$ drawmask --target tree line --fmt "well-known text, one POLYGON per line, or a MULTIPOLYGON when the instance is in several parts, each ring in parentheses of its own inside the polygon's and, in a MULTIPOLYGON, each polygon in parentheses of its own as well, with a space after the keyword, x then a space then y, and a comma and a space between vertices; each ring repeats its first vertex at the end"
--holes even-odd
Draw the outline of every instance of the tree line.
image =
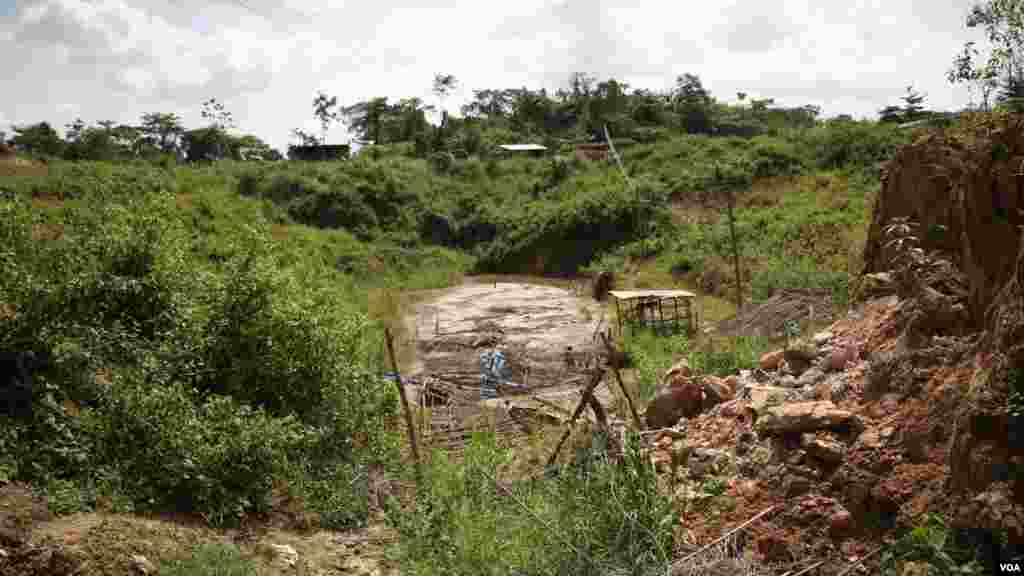
POLYGON ((120 124, 108 120, 89 124, 79 118, 66 125, 66 133, 63 138, 49 122, 12 126, 13 136, 8 139, 0 131, 0 141, 28 154, 73 160, 115 161, 136 159, 153 160, 170 156, 190 161, 196 161, 226 158, 257 158, 267 160, 281 159, 281 154, 254 135, 236 135, 229 132, 234 126, 232 115, 215 97, 203 102, 201 114, 207 125, 187 130, 178 114, 157 112, 143 114, 138 125, 120 124))

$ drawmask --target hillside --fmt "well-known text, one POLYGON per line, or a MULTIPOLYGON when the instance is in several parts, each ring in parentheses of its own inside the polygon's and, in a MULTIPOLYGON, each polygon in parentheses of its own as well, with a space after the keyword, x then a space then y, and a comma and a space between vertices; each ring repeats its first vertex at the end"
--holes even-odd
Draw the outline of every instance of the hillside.
MULTIPOLYGON (((866 559, 869 573, 905 573, 911 561, 941 571, 973 559, 959 527, 1012 530, 1020 493, 1012 470, 1019 455, 1001 438, 1015 427, 1013 371, 1023 369, 1018 337, 1024 256, 996 256, 990 245, 1020 246, 1015 188, 1009 187, 1021 127, 1014 118, 978 117, 945 130, 904 131, 868 122, 833 121, 746 138, 671 133, 622 147, 627 182, 615 164, 572 157, 572 145, 546 158, 420 157, 409 146, 377 147, 375 153, 340 162, 229 162, 194 167, 144 162, 19 162, 0 176, 0 349, 12 375, 0 427, 0 567, 14 574, 132 574, 141 554, 163 574, 196 573, 218 563, 242 573, 344 573, 330 541, 364 542, 343 555, 419 574, 475 574, 488 569, 546 574, 665 568, 675 562, 676 573, 838 573, 885 542, 885 551, 866 559), (454 355, 471 365, 480 348, 530 341, 506 320, 525 314, 592 326, 592 308, 566 293, 552 311, 535 304, 487 305, 491 324, 464 304, 468 333, 444 338, 403 321, 414 305, 461 283, 464 274, 489 274, 494 286, 515 274, 562 289, 602 271, 613 271, 618 287, 688 288, 701 294, 699 335, 630 333, 615 342, 631 357, 621 376, 648 419, 664 405, 687 416, 657 432, 635 429, 610 371, 602 395, 607 415, 579 429, 553 469, 542 464, 564 427, 564 415, 526 435, 535 445, 510 449, 493 436, 500 423, 486 418, 457 452, 431 445, 426 482, 418 487, 383 344, 383 328, 396 332, 402 369, 428 346, 442 361, 454 355), (882 246, 901 232, 887 227, 900 216, 955 232, 951 240, 922 239, 922 247, 947 253, 901 252, 896 266, 882 246), (726 208, 732 197, 745 307, 735 318, 733 252, 726 208), (774 504, 777 508, 726 539, 727 547, 702 548, 774 504), (989 209, 1008 216, 1000 229, 982 224, 989 209), (270 542, 302 550, 296 562, 270 542), (665 371, 685 357, 689 368, 665 371)), ((539 349, 551 371, 555 344, 539 349)), ((530 358, 509 352, 516 371, 530 358)), ((415 410, 424 427, 434 412, 415 410)))

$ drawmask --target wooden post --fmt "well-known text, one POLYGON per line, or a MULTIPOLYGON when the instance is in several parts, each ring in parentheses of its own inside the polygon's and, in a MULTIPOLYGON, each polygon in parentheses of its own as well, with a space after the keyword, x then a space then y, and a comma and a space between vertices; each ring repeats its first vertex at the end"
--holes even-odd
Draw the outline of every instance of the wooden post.
POLYGON ((735 202, 735 193, 731 190, 727 193, 728 199, 728 214, 730 231, 734 262, 736 282, 736 295, 738 311, 742 312, 743 304, 741 282, 741 275, 738 244, 737 241, 733 211, 735 202))
POLYGON ((583 391, 581 398, 570 420, 566 429, 548 460, 546 466, 549 467, 554 463, 563 445, 571 433, 575 422, 589 404, 589 399, 594 390, 600 383, 604 373, 603 369, 596 369, 592 380, 583 391))
POLYGON ((422 481, 422 464, 419 453, 415 429, 409 405, 402 380, 393 347, 393 337, 389 328, 385 328, 385 334, 387 346, 395 375, 407 428, 409 439, 415 462, 416 468, 416 477, 418 483, 422 481))
POLYGON ((610 364, 612 365, 614 375, 626 400, 636 427, 637 431, 643 430, 643 427, 630 394, 623 382, 619 370, 616 357, 616 352, 610 340, 606 335, 602 333, 602 338, 609 355, 610 364))

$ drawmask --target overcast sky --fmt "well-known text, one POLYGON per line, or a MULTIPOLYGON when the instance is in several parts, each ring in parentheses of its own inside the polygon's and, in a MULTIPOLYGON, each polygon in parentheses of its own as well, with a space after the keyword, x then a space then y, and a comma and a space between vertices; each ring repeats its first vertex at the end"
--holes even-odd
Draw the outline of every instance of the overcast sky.
MULTIPOLYGON (((926 95, 931 109, 957 109, 969 103, 967 89, 948 85, 944 74, 965 40, 982 38, 963 26, 970 0, 705 0, 701 1, 591 0, 246 0, 211 2, 192 0, 0 0, 0 127, 46 120, 60 128, 75 118, 136 123, 143 112, 177 112, 190 128, 200 125, 200 102, 215 96, 232 111, 240 128, 283 150, 289 144, 293 127, 319 131, 311 112, 314 92, 323 89, 347 105, 374 96, 417 96, 436 104, 430 88, 434 73, 454 73, 462 86, 447 102, 453 111, 473 89, 523 87, 557 89, 575 70, 620 79, 634 87, 665 89, 682 73, 696 73, 717 99, 735 102, 737 90, 786 105, 819 104, 827 117, 843 113, 872 117, 885 105, 896 104, 910 82, 926 95)), ((340 127, 331 131, 331 141, 348 140, 340 127)))

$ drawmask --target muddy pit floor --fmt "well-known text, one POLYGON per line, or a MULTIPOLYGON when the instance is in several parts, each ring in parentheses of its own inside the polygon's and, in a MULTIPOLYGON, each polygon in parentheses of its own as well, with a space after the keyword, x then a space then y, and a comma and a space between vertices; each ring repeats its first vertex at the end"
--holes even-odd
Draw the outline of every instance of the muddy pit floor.
MULTIPOLYGON (((429 376, 459 378, 470 384, 480 379, 479 357, 482 352, 496 349, 504 353, 511 382, 524 386, 523 392, 511 393, 505 398, 516 398, 521 404, 527 397, 571 411, 578 399, 585 366, 594 365, 602 348, 598 331, 609 327, 602 306, 589 297, 577 296, 567 288, 524 282, 484 282, 472 279, 459 286, 442 291, 435 297, 419 303, 415 308, 409 327, 415 342, 415 357, 410 372, 415 379, 429 376), (567 362, 567 350, 570 346, 571 363, 567 362)), ((479 408, 478 397, 466 400, 458 418, 465 418, 479 408)), ((597 389, 597 396, 608 401, 610 393, 605 385, 597 389)))

